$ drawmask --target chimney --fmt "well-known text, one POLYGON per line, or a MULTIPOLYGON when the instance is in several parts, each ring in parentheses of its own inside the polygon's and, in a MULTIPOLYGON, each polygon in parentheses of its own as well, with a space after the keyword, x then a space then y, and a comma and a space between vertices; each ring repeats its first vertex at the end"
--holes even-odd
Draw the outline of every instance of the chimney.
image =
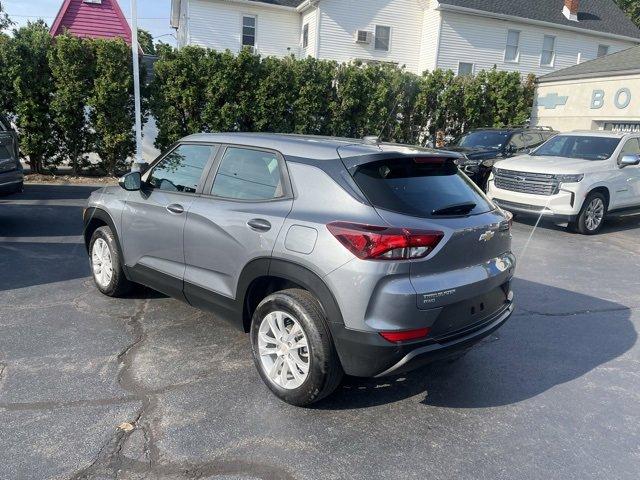
POLYGON ((578 21, 578 16, 579 6, 580 0, 564 0, 564 4, 563 13, 566 18, 571 21, 578 21))

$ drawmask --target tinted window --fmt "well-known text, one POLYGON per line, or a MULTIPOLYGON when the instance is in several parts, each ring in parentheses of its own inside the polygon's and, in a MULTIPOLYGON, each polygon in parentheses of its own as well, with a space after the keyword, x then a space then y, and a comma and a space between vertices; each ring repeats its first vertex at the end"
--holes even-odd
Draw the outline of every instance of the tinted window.
POLYGON ((533 153, 536 156, 554 156, 592 160, 604 160, 610 158, 621 140, 617 138, 588 136, 558 135, 548 141, 533 153))
POLYGON ((478 132, 472 132, 464 135, 458 140, 457 145, 463 147, 486 147, 499 149, 503 147, 508 140, 509 134, 504 132, 486 131, 480 131, 478 132))
POLYGON ((627 141, 624 146, 620 154, 620 159, 626 155, 640 155, 640 142, 638 138, 634 138, 627 141))
POLYGON ((512 147, 518 150, 523 149, 525 146, 525 142, 522 134, 518 133, 513 135, 509 143, 512 147))
POLYGON ((355 181, 373 205, 380 208, 413 216, 424 217, 432 216, 436 211, 456 205, 475 204, 467 213, 472 214, 483 213, 492 210, 492 206, 485 198, 458 169, 452 161, 438 162, 409 158, 376 161, 357 168, 353 176, 355 181))
POLYGON ((534 147, 540 145, 543 141, 542 137, 540 134, 536 133, 524 133, 523 136, 525 147, 529 148, 534 147))
POLYGON ((244 200, 267 200, 283 196, 280 165, 278 158, 274 153, 248 149, 236 148, 228 148, 225 153, 215 179, 211 194, 226 198, 244 200))
POLYGON ((204 169, 215 150, 216 147, 207 145, 181 145, 166 156, 153 170, 148 179, 148 183, 156 189, 178 192, 195 193, 198 186, 204 169))
MULTIPOLYGON (((12 159, 12 156, 9 150, 8 146, 7 146, 0 144, 0 160, 12 159)), ((1 166, 0 169, 1 171, 1 166)))

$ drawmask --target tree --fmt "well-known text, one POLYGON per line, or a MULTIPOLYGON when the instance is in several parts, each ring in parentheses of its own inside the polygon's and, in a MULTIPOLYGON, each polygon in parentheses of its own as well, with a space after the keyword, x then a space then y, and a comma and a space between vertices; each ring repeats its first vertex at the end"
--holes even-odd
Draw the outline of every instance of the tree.
POLYGON ((52 79, 48 61, 48 53, 51 46, 51 37, 47 26, 42 20, 13 31, 13 39, 9 40, 6 56, 8 60, 8 77, 12 79, 14 110, 20 134, 20 147, 22 152, 29 157, 32 172, 41 173, 47 167, 51 157, 55 150, 55 145, 53 141, 50 105, 51 101, 51 87, 52 79))
POLYGON ((11 37, 0 32, 0 112, 8 113, 13 112, 14 106, 14 98, 12 77, 10 76, 9 71, 10 65, 8 53, 9 45, 11 37))
POLYGON ((143 29, 138 29, 138 37, 139 45, 145 55, 156 55, 156 49, 154 45, 154 40, 152 35, 147 31, 143 29))
POLYGON ((8 28, 13 25, 13 23, 10 19, 6 12, 4 10, 2 3, 2 1, 0 1, 0 31, 1 33, 4 29, 8 28))
POLYGON ((204 107, 208 78, 211 74, 212 57, 218 55, 199 47, 189 46, 176 50, 163 43, 158 50, 159 57, 154 66, 154 78, 151 88, 151 110, 158 127, 158 135, 155 142, 156 147, 163 150, 184 136, 206 130, 202 117, 204 107))
POLYGON ((639 28, 640 26, 640 0, 615 0, 616 3, 627 15, 639 28))
POLYGON ((90 132, 88 118, 86 111, 87 101, 93 87, 94 66, 93 57, 93 51, 91 41, 81 39, 71 35, 66 34, 55 38, 53 46, 49 53, 49 63, 51 67, 53 82, 53 98, 51 104, 51 110, 53 122, 53 131, 58 149, 56 157, 58 163, 65 159, 69 159, 74 175, 78 175, 87 162, 85 153, 91 151, 90 132))
POLYGON ((127 168, 127 160, 135 151, 133 82, 131 48, 122 40, 101 40, 94 40, 94 51, 96 68, 92 94, 87 101, 91 110, 90 117, 95 134, 95 149, 102 161, 102 166, 109 175, 116 175, 127 168))

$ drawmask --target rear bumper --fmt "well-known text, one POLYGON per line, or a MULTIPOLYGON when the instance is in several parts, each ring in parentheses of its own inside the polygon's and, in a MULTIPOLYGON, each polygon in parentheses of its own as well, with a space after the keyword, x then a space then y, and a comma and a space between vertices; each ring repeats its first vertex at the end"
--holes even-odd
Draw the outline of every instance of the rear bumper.
POLYGON ((364 377, 378 377, 402 373, 435 361, 448 358, 466 350, 502 326, 510 317, 514 309, 513 301, 509 300, 504 306, 490 316, 477 323, 448 334, 437 339, 393 344, 385 340, 377 333, 350 330, 339 324, 331 324, 331 330, 344 371, 350 375, 364 377))

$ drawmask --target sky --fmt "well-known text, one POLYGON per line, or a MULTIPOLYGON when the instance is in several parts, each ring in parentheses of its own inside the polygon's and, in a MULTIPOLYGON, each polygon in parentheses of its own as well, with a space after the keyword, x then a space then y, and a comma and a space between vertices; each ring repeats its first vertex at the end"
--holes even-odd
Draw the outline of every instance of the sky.
MULTIPOLYGON (((137 0, 139 27, 149 31, 156 38, 163 36, 158 40, 175 45, 175 31, 169 27, 170 4, 172 0, 137 0)), ((53 22, 64 0, 2 0, 2 4, 5 10, 18 27, 25 24, 29 21, 34 21, 41 18, 50 26, 53 22)), ((131 15, 130 0, 118 0, 124 14, 130 22, 131 15)))

